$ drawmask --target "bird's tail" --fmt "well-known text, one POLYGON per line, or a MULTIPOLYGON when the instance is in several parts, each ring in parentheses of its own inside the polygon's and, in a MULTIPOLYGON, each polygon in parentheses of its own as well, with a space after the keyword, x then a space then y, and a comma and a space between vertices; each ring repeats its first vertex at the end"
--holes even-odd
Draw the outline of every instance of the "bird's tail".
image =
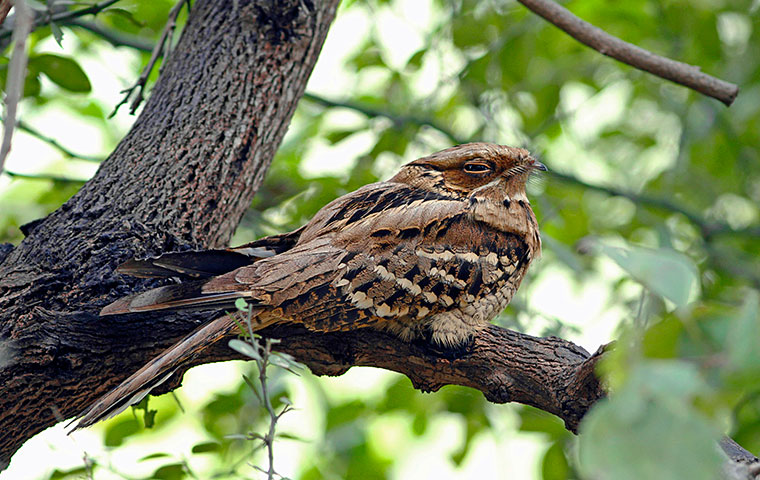
MULTIPOLYGON (((168 379, 177 369, 186 364, 204 350, 216 342, 231 335, 238 326, 232 315, 225 315, 199 328, 152 360, 118 386, 102 397, 75 418, 72 422, 78 422, 72 431, 89 426, 97 422, 114 416, 130 406, 139 402, 153 389, 168 379)), ((266 326, 271 322, 255 324, 253 328, 257 330, 266 326)))

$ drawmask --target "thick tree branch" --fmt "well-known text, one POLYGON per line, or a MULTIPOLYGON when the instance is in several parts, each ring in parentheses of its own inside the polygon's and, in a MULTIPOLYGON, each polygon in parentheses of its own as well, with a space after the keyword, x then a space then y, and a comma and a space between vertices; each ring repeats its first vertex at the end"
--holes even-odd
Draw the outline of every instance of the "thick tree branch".
POLYGON ((699 67, 676 61, 660 56, 610 35, 599 28, 579 18, 552 0, 518 0, 523 5, 567 33, 575 39, 609 57, 692 89, 703 94, 718 99, 729 107, 738 94, 739 89, 737 85, 724 81, 701 72, 699 67))
MULTIPOLYGON (((531 405, 560 417, 570 431, 576 432, 580 421, 592 404, 606 395, 594 373, 595 365, 601 357, 603 350, 591 355, 581 347, 556 337, 538 338, 492 325, 476 336, 471 346, 465 353, 451 359, 432 351, 426 344, 411 344, 389 334, 368 329, 330 334, 316 334, 298 326, 278 326, 261 332, 264 336, 281 339, 273 348, 289 353, 317 374, 336 375, 344 373, 352 366, 372 366, 399 372, 409 377, 415 388, 428 392, 434 392, 446 385, 459 385, 474 388, 482 392, 489 401, 496 403, 514 402, 531 405)), ((230 358, 230 349, 225 346, 214 350, 203 362, 230 358)))

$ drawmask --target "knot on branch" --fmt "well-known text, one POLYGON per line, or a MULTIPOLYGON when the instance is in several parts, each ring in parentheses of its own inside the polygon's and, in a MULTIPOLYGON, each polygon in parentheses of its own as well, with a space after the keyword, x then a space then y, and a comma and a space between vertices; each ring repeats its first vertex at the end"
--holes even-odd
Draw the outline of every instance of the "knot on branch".
POLYGON ((310 36, 310 29, 308 23, 313 6, 310 0, 260 0, 241 7, 240 12, 240 18, 245 23, 255 26, 257 33, 267 41, 275 45, 293 41, 310 36))

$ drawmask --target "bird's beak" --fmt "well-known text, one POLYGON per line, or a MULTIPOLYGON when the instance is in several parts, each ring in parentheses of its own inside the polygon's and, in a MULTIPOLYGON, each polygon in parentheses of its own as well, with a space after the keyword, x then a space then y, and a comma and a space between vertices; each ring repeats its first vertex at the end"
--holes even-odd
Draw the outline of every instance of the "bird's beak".
POLYGON ((533 169, 543 171, 548 171, 548 169, 544 164, 537 160, 533 159, 531 166, 533 169))

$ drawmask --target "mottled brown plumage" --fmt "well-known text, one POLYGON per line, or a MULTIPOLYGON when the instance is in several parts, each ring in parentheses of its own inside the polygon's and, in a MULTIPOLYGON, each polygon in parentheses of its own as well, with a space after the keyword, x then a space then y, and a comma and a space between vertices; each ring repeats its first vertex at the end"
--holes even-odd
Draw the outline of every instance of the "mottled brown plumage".
MULTIPOLYGON (((324 206, 307 225, 293 232, 265 238, 235 249, 167 254, 154 259, 129 261, 119 268, 125 274, 152 277, 179 277, 186 281, 123 298, 102 309, 101 316, 176 308, 229 308, 241 297, 255 308, 255 329, 281 322, 299 323, 316 332, 343 331, 366 327, 390 331, 406 340, 425 338, 445 348, 461 346, 509 304, 531 261, 540 254, 541 246, 536 220, 525 193, 525 183, 532 170, 546 168, 522 149, 484 143, 474 143, 454 147, 406 164, 391 180, 365 186, 324 206)), ((210 322, 159 356, 83 413, 78 427, 87 426, 133 403, 208 345, 234 334, 236 324, 228 314, 210 322)))

